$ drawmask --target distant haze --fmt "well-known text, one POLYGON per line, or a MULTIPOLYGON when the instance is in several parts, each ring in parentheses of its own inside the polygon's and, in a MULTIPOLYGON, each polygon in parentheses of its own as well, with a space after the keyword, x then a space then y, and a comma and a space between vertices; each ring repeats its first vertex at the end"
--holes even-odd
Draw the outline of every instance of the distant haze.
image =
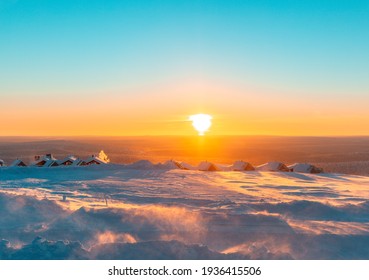
POLYGON ((96 154, 101 150, 105 151, 113 163, 129 163, 139 160, 145 159, 155 162, 161 162, 171 159, 197 164, 203 160, 227 164, 231 163, 237 160, 244 160, 256 165, 271 161, 280 161, 290 164, 297 162, 307 162, 317 164, 327 171, 369 175, 369 137, 278 137, 256 136, 218 136, 204 137, 173 136, 169 137, 124 137, 46 138, 0 137, 0 158, 9 163, 18 157, 30 162, 34 155, 52 153, 59 159, 71 154, 81 157, 86 157, 92 154, 96 154))

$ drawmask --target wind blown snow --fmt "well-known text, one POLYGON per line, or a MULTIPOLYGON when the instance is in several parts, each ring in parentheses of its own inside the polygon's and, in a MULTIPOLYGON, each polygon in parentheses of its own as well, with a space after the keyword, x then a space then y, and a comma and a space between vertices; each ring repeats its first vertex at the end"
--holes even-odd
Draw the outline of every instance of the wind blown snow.
POLYGON ((175 165, 154 165, 149 162, 139 162, 134 165, 116 165, 58 168, 0 168, 0 259, 369 259, 369 177, 337 174, 307 174, 288 172, 265 172, 255 171, 233 172, 207 172, 177 169, 175 165))

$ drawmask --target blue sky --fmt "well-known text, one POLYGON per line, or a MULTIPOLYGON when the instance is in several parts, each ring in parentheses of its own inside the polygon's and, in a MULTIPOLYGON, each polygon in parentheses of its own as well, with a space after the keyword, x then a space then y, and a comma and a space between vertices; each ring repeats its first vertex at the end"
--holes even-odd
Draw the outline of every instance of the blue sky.
POLYGON ((105 91, 115 91, 122 95, 132 95, 132 89, 153 87, 184 80, 199 79, 210 81, 221 81, 236 88, 248 87, 262 89, 263 94, 285 98, 308 95, 325 99, 337 98, 344 101, 357 98, 358 104, 369 103, 369 1, 350 0, 268 1, 261 0, 247 1, 125 1, 67 0, 63 1, 29 0, 0 0, 0 100, 6 101, 16 97, 30 97, 34 99, 62 95, 71 98, 76 95, 87 94, 91 97, 105 91))

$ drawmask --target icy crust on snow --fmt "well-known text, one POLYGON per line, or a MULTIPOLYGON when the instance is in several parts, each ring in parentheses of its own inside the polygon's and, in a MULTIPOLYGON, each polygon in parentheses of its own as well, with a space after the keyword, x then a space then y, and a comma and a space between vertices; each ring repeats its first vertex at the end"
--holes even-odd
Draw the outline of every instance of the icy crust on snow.
POLYGON ((41 169, 37 168, 4 168, 0 169, 0 250, 0 259, 369 259, 369 177, 334 174, 305 174, 289 172, 261 172, 257 171, 231 172, 206 172, 180 169, 173 167, 148 168, 148 162, 141 162, 133 168, 117 165, 41 169))

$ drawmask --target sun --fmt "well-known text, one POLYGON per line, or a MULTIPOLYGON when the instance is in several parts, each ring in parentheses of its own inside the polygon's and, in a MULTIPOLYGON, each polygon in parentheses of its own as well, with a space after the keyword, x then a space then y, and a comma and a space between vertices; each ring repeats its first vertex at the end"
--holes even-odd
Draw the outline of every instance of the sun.
POLYGON ((192 122, 193 127, 197 130, 200 136, 203 136, 208 129, 210 128, 212 124, 211 119, 212 121, 212 116, 211 116, 207 114, 198 114, 194 115, 191 115, 189 118, 190 122, 191 120, 192 122))

